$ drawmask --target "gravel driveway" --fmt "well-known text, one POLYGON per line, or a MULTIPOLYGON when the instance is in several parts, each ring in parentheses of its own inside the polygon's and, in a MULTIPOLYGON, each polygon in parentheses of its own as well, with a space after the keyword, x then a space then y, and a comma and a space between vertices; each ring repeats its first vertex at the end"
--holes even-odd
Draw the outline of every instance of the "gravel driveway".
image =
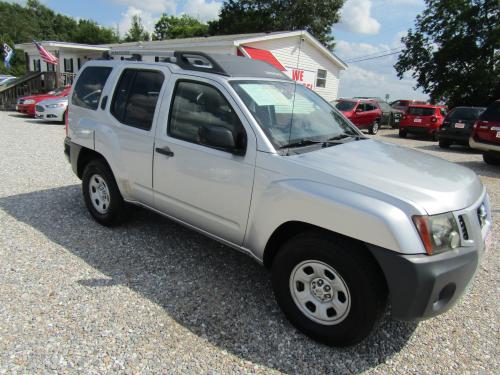
POLYGON ((463 149, 440 150, 436 143, 412 139, 400 140, 394 130, 382 130, 376 138, 405 145, 462 164, 475 170, 489 190, 495 221, 491 246, 485 255, 474 283, 458 305, 446 314, 419 324, 398 322, 386 317, 372 336, 357 346, 345 349, 330 348, 312 341, 295 330, 284 318, 273 298, 268 272, 249 258, 157 215, 134 208, 127 223, 115 229, 104 228, 92 220, 83 205, 79 183, 62 154, 64 125, 38 122, 9 112, 0 113, 0 373, 102 373, 106 372, 187 374, 194 373, 291 373, 295 374, 406 373, 425 374, 500 373, 499 358, 500 284, 499 279, 500 169, 485 165, 480 154, 463 149))

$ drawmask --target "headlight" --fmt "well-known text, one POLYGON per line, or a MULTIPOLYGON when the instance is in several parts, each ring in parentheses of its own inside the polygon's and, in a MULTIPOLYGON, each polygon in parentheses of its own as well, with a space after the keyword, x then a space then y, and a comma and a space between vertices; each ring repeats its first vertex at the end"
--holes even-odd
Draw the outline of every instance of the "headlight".
POLYGON ((35 100, 29 99, 30 100, 25 100, 23 104, 29 104, 27 105, 31 104, 34 104, 35 102, 35 100))
POLYGON ((444 251, 458 247, 460 243, 460 239, 459 230, 455 219, 452 213, 429 216, 413 216, 413 220, 423 242, 425 248, 428 255, 436 254, 444 251))
POLYGON ((62 107, 65 105, 62 103, 59 103, 55 104, 51 104, 44 106, 47 108, 55 108, 62 107))

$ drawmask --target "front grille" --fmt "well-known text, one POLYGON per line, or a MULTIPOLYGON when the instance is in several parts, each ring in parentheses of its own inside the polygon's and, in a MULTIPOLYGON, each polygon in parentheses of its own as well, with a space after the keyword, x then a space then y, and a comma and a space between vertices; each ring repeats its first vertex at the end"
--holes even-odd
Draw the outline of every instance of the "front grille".
POLYGON ((36 106, 36 111, 40 112, 44 112, 44 107, 37 105, 36 106))
POLYGON ((459 223, 462 233, 463 238, 464 240, 468 240, 469 238, 468 231, 467 233, 467 228, 465 224, 465 222, 462 215, 459 215, 458 217, 459 223))

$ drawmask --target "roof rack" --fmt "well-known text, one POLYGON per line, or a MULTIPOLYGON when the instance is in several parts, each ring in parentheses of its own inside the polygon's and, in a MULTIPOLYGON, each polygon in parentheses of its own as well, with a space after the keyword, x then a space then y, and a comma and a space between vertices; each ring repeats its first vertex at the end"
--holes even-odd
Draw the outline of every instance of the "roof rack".
POLYGON ((153 56, 158 57, 158 62, 164 62, 176 64, 181 68, 185 70, 190 70, 206 72, 229 76, 229 74, 217 63, 213 57, 203 52, 185 51, 169 51, 134 49, 129 49, 127 50, 111 50, 108 54, 108 58, 111 58, 116 55, 127 56, 131 56, 130 58, 126 58, 126 60, 133 61, 142 61, 143 56, 153 56))

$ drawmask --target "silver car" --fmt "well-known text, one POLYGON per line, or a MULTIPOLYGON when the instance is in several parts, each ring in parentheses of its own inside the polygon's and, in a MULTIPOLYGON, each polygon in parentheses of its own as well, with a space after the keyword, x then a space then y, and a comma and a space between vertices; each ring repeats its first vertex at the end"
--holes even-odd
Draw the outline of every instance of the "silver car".
POLYGON ((35 118, 40 119, 46 121, 52 121, 65 122, 65 117, 68 105, 68 97, 61 97, 63 98, 48 99, 40 102, 36 104, 35 109, 35 118))
POLYGON ((130 51, 133 60, 146 53, 161 57, 161 62, 102 60, 89 62, 78 74, 69 104, 69 124, 64 150, 75 173, 81 179, 84 202, 94 219, 104 225, 115 225, 125 218, 125 202, 145 207, 185 225, 250 256, 271 270, 274 294, 286 317, 299 329, 314 339, 331 345, 344 346, 359 342, 370 333, 389 300, 393 317, 400 319, 425 319, 445 312, 458 300, 475 274, 492 223, 487 192, 477 176, 469 169, 417 151, 367 138, 339 112, 314 92, 296 84, 279 71, 266 63, 241 57, 190 52, 130 51))

